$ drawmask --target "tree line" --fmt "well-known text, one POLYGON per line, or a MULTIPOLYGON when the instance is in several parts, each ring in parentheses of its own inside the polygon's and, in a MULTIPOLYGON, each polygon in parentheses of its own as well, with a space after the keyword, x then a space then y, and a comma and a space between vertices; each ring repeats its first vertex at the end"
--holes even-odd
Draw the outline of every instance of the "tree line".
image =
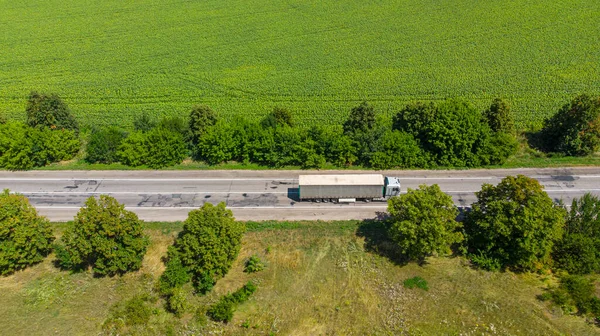
MULTIPOLYGON (((128 166, 158 169, 178 164, 188 157, 212 165, 228 162, 251 163, 273 168, 296 166, 304 169, 330 167, 365 167, 377 169, 453 167, 477 167, 502 164, 518 150, 517 134, 508 104, 503 99, 495 99, 487 110, 480 111, 467 101, 460 99, 450 99, 437 103, 416 102, 406 105, 389 120, 378 115, 366 101, 352 109, 343 124, 305 127, 297 125, 291 112, 278 106, 262 120, 252 121, 238 116, 229 121, 220 118, 209 106, 196 106, 191 110, 188 118, 170 117, 154 120, 144 114, 136 116, 130 132, 118 126, 94 127, 80 134, 78 124, 59 96, 34 93, 29 96, 26 111, 27 123, 22 123, 0 119, 0 167, 12 170, 23 170, 73 158, 81 150, 85 162, 109 164, 119 162, 128 166)), ((553 116, 544 121, 544 127, 531 138, 531 144, 538 149, 570 155, 586 155, 596 152, 600 145, 600 99, 581 94, 562 108, 553 116)))

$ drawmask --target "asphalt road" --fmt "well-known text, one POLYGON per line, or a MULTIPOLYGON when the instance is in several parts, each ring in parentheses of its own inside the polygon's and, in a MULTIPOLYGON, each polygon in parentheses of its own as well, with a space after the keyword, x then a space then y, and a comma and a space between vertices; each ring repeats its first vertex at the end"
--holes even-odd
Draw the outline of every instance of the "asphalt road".
MULTIPOLYGON (((238 219, 249 220, 320 219, 324 220, 372 218, 386 210, 386 202, 343 204, 297 202, 298 174, 375 173, 371 171, 126 171, 30 171, 26 172, 0 172, 0 189, 7 189, 25 195, 41 214, 48 216, 53 221, 71 220, 88 197, 103 194, 111 195, 145 220, 165 221, 184 220, 189 211, 199 207, 206 202, 216 203, 224 201, 238 219)), ((443 191, 451 195, 458 206, 468 206, 477 199, 474 194, 484 183, 497 184, 504 176, 522 174, 538 179, 550 197, 557 201, 561 199, 570 205, 572 199, 589 192, 600 196, 600 168, 587 168, 484 170, 443 171, 392 171, 376 172, 401 178, 403 192, 422 184, 438 184, 443 191)))

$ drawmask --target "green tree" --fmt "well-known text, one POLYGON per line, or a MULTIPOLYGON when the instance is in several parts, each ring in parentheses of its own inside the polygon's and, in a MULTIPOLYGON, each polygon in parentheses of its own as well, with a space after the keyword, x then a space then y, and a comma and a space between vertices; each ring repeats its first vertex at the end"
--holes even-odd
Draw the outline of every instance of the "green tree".
POLYGON ((74 117, 65 103, 55 94, 42 94, 35 92, 31 92, 29 96, 26 108, 27 122, 29 126, 34 127, 38 126, 47 127, 51 129, 63 129, 78 132, 78 125, 74 117))
POLYGON ((503 267, 509 267, 516 270, 527 271, 536 270, 548 265, 554 243, 562 237, 565 215, 564 209, 554 204, 537 180, 522 175, 505 177, 496 187, 486 183, 476 195, 478 200, 472 206, 472 211, 468 212, 464 224, 467 245, 469 254, 495 261, 503 267))
POLYGON ((555 115, 544 121, 544 126, 540 134, 544 149, 551 152, 558 152, 567 155, 581 156, 588 155, 597 151, 600 147, 600 98, 593 98, 585 94, 577 97, 568 104, 564 105, 555 115))
POLYGON ((493 132, 497 132, 501 133, 512 134, 514 133, 514 122, 512 116, 509 105, 505 101, 500 98, 495 98, 490 107, 484 112, 484 116, 488 124, 493 132))
POLYGON ((150 118, 150 117, 146 111, 135 117, 133 122, 134 130, 140 132, 147 132, 151 130, 156 127, 156 122, 150 118))
POLYGON ((168 116, 162 118, 159 122, 157 126, 164 129, 174 133, 179 133, 185 139, 189 137, 189 124, 183 118, 176 116, 168 116))
POLYGON ((587 193, 579 199, 574 199, 570 210, 567 215, 565 227, 565 234, 562 240, 557 243, 553 253, 553 257, 556 267, 567 271, 572 274, 586 274, 600 271, 600 198, 589 193, 587 193))
POLYGON ((37 211, 30 204, 27 198, 21 195, 10 194, 8 190, 4 190, 0 195, 0 275, 6 275, 25 268, 41 261, 51 250, 51 245, 54 239, 52 229, 48 220, 44 217, 38 216, 37 211))
POLYGON ((169 260, 178 257, 182 264, 190 273, 195 286, 199 292, 204 293, 210 290, 216 281, 227 273, 238 254, 241 246, 241 241, 245 228, 244 223, 235 220, 231 211, 227 209, 222 201, 216 206, 206 202, 199 210, 190 211, 184 223, 183 230, 179 235, 174 244, 174 248, 170 249, 168 255, 169 260))
POLYGON ((59 243, 55 245, 56 254, 60 265, 65 268, 75 270, 83 269, 91 266, 94 272, 99 275, 114 275, 136 270, 140 268, 150 240, 143 232, 143 223, 134 212, 125 210, 124 206, 115 199, 107 195, 101 195, 99 199, 92 197, 88 198, 83 208, 79 211, 74 220, 67 228, 59 243))
POLYGON ((88 142, 87 147, 85 160, 90 163, 105 163, 109 164, 118 161, 117 153, 118 149, 122 142, 126 137, 126 133, 123 131, 115 127, 102 129, 93 131, 88 142))
POLYGON ((280 107, 275 107, 272 112, 263 119, 261 123, 264 128, 274 128, 286 126, 290 127, 294 126, 292 113, 288 109, 280 107))
POLYGON ((157 169, 181 163, 188 154, 188 149, 182 135, 160 127, 157 127, 145 133, 137 132, 131 133, 127 138, 122 141, 117 152, 117 156, 121 163, 131 166, 138 166, 145 165, 153 169, 157 169))
POLYGON ((198 158, 212 165, 233 160, 236 144, 236 140, 232 137, 233 127, 222 120, 215 125, 208 128, 200 139, 196 149, 198 158))
POLYGON ((198 145, 202 136, 206 133, 207 129, 213 126, 217 123, 217 117, 214 111, 209 107, 205 105, 197 105, 192 108, 190 114, 189 123, 189 127, 191 135, 192 145, 198 145))
POLYGON ((379 140, 376 146, 376 151, 371 154, 370 161, 370 166, 376 169, 407 168, 414 168, 418 167, 423 168, 427 167, 428 161, 425 154, 420 148, 418 143, 411 134, 398 131, 394 131, 388 130, 379 140))
POLYGON ((365 101, 358 106, 353 108, 352 109, 348 118, 344 123, 343 126, 345 133, 367 132, 375 127, 376 122, 376 118, 374 108, 365 101))
POLYGON ((462 241, 462 233, 458 231, 462 225, 456 219, 458 211, 450 196, 442 192, 437 184, 429 186, 421 185, 418 190, 408 189, 407 194, 391 198, 388 202, 388 211, 390 215, 389 237, 398 245, 400 251, 411 260, 418 260, 435 253, 443 254, 450 253, 451 245, 462 241))

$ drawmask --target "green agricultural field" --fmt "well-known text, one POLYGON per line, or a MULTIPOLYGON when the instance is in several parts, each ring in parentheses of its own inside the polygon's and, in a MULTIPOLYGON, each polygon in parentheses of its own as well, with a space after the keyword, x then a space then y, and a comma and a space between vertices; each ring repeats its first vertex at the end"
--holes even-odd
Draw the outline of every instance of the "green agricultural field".
POLYGON ((224 117, 242 115, 253 118, 263 116, 275 105, 288 107, 305 123, 338 122, 363 99, 373 103, 380 112, 390 114, 407 102, 415 100, 436 100, 454 96, 466 97, 483 109, 497 95, 511 101, 518 125, 539 122, 579 92, 600 93, 600 45, 598 41, 600 21, 600 2, 596 0, 513 0, 501 1, 455 0, 322 1, 306 0, 269 1, 263 0, 200 1, 136 0, 77 1, 69 0, 25 1, 0 0, 0 112, 15 118, 23 118, 26 95, 32 90, 56 93, 63 97, 83 124, 117 124, 129 126, 134 115, 143 111, 156 115, 185 115, 193 104, 205 102, 224 117))
POLYGON ((53 255, 41 263, 10 276, 0 278, 0 330, 10 330, 11 335, 86 335, 111 334, 102 326, 116 306, 136 296, 150 296, 151 315, 147 323, 130 327, 128 331, 135 335, 335 335, 600 335, 600 328, 586 322, 584 318, 562 313, 560 309, 538 300, 536 296, 555 281, 549 276, 506 272, 492 273, 471 269, 463 258, 428 258, 426 264, 397 265, 386 257, 373 252, 364 241, 370 241, 373 235, 362 229, 365 234, 356 235, 358 221, 342 222, 274 222, 250 225, 239 256, 231 270, 207 296, 188 295, 189 309, 179 320, 163 310, 163 300, 158 299, 155 284, 164 267, 161 261, 181 224, 171 223, 150 223, 147 232, 151 238, 151 244, 140 271, 116 277, 95 278, 88 272, 72 274, 59 270, 52 265, 53 255), (195 312, 252 279, 259 287, 249 301, 239 306, 230 324, 214 323, 195 312), (252 255, 257 255, 267 264, 263 271, 249 274, 243 272, 244 261, 252 255), (416 275, 428 282, 428 290, 406 288, 402 283, 416 275))

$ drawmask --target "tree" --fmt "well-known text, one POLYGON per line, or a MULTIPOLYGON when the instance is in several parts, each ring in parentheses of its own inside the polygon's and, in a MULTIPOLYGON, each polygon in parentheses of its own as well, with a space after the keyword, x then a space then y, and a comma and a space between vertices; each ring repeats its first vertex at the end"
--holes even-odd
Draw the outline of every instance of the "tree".
POLYGON ((564 221, 564 209, 554 204, 551 198, 544 192, 542 187, 537 180, 522 175, 505 177, 496 187, 485 183, 476 195, 478 200, 472 206, 472 211, 467 213, 464 225, 468 252, 472 255, 496 262, 502 267, 509 267, 519 271, 529 271, 542 268, 548 264, 554 243, 562 237, 564 221))
POLYGON ((109 164, 118 161, 117 151, 122 142, 126 137, 126 133, 123 131, 115 127, 102 129, 93 131, 88 142, 85 160, 90 163, 105 163, 109 164))
MULTIPOLYGON (((216 206, 206 202, 200 209, 191 211, 184 223, 183 230, 178 236, 172 248, 168 252, 168 259, 173 260, 178 257, 181 263, 190 273, 195 286, 199 292, 204 293, 210 290, 216 281, 227 273, 240 250, 242 236, 245 231, 245 224, 235 220, 231 211, 227 209, 222 201, 216 206)), ((175 264, 171 267, 181 267, 175 264)), ((170 272, 169 268, 164 272, 170 272)), ((177 279, 181 278, 178 274, 177 279)))
POLYGON ((600 198, 587 192, 582 198, 573 200, 571 208, 566 218, 565 233, 563 239, 556 244, 553 255, 556 267, 567 271, 572 274, 586 274, 600 271, 600 198))
POLYGON ((170 117, 168 116, 162 118, 159 122, 157 126, 164 129, 174 133, 180 133, 184 139, 189 138, 189 130, 188 125, 183 118, 175 116, 170 117))
POLYGON ((189 153, 182 135, 160 127, 157 127, 145 133, 137 132, 131 133, 127 138, 123 140, 117 152, 117 157, 121 163, 131 166, 138 166, 145 165, 153 169, 157 169, 181 163, 189 153))
POLYGON ((84 269, 90 266, 97 275, 111 275, 121 274, 139 269, 146 251, 149 244, 149 238, 143 233, 143 224, 133 212, 125 210, 124 206, 111 196, 101 194, 99 199, 92 197, 88 198, 84 206, 77 214, 74 221, 69 225, 60 241, 55 247, 58 261, 62 267, 74 270, 84 269))
POLYGON ((191 135, 192 144, 197 145, 206 132, 208 128, 214 126, 217 122, 217 117, 214 111, 209 107, 205 105, 195 105, 190 113, 189 123, 189 127, 191 135))
POLYGON ((459 213, 450 196, 442 192, 437 184, 429 186, 422 185, 416 190, 408 189, 408 193, 388 200, 388 211, 390 215, 389 237, 397 244, 401 252, 411 260, 422 259, 434 253, 444 254, 449 253, 451 245, 462 241, 462 233, 457 231, 462 225, 455 220, 459 213))
POLYGON ((544 149, 551 152, 558 152, 567 155, 581 156, 588 155, 597 151, 600 147, 600 98, 593 98, 584 94, 573 99, 570 103, 563 106, 555 115, 550 118, 545 120, 543 128, 540 134, 544 149))
POLYGON ((495 98, 490 107, 484 112, 484 116, 488 124, 493 132, 497 132, 501 133, 512 134, 514 133, 514 123, 510 109, 509 105, 503 100, 499 98, 495 98))
POLYGON ((371 154, 370 161, 370 166, 376 169, 407 168, 413 168, 417 167, 424 168, 428 166, 428 160, 416 141, 411 134, 398 131, 392 131, 388 130, 379 140, 376 146, 376 151, 371 154))
POLYGON ((275 107, 272 112, 263 119, 261 123, 264 128, 275 128, 285 126, 292 127, 294 126, 293 121, 293 117, 291 113, 288 109, 280 107, 275 107))
POLYGON ((367 132, 375 127, 376 121, 375 113, 374 108, 365 101, 358 106, 353 108, 352 109, 348 118, 343 125, 344 131, 346 133, 367 132))
POLYGON ((44 217, 38 216, 37 211, 30 204, 27 198, 21 195, 10 194, 8 190, 4 190, 0 195, 0 275, 7 275, 39 262, 51 251, 51 245, 54 239, 52 229, 49 221, 44 217))
POLYGON ((142 114, 136 116, 133 122, 134 130, 136 131, 143 132, 147 132, 151 130, 156 127, 156 122, 150 118, 150 117, 147 112, 143 112, 142 114))
POLYGON ((48 95, 35 92, 31 92, 29 96, 26 108, 27 120, 27 124, 32 127, 40 126, 52 129, 59 129, 70 130, 78 132, 78 125, 74 117, 71 113, 67 106, 57 95, 53 94, 48 95))

